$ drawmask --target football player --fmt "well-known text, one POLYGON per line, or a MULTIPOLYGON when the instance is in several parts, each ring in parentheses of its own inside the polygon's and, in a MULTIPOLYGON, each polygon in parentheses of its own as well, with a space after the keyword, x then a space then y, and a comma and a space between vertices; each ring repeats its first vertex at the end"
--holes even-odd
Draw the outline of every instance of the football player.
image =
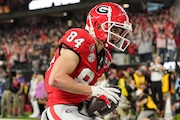
POLYGON ((130 22, 127 14, 123 8, 119 5, 115 3, 109 2, 104 2, 93 7, 88 14, 85 29, 76 28, 72 28, 68 30, 65 34, 59 41, 59 46, 57 49, 48 69, 45 74, 45 81, 46 89, 48 96, 46 106, 46 108, 41 117, 41 120, 93 120, 96 118, 93 116, 85 115, 80 113, 78 110, 78 106, 82 101, 90 99, 92 97, 96 97, 102 100, 106 103, 109 108, 111 107, 111 101, 116 104, 121 100, 119 95, 121 91, 119 89, 112 87, 106 87, 94 86, 98 78, 107 70, 112 58, 109 52, 112 48, 120 49, 118 50, 123 51, 126 49, 130 42, 129 40, 125 38, 128 32, 132 30, 132 26, 130 22))

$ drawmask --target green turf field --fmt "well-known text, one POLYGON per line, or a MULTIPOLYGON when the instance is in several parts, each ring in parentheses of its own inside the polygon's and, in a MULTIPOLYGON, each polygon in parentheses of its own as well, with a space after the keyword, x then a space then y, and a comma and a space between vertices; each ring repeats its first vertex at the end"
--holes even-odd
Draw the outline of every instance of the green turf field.
POLYGON ((13 118, 0 118, 0 120, 40 120, 40 118, 34 118, 22 117, 15 117, 13 118))
POLYGON ((0 118, 0 120, 40 120, 40 118, 34 118, 22 117, 15 117, 13 118, 0 118))
POLYGON ((29 112, 25 113, 26 114, 22 117, 18 117, 6 118, 0 118, 0 120, 40 120, 40 118, 31 118, 27 117, 32 113, 27 113, 29 112))
MULTIPOLYGON (((0 120, 40 120, 40 118, 28 118, 26 115, 25 117, 21 117, 9 118, 0 118, 0 120)), ((178 115, 174 116, 174 119, 172 120, 180 120, 180 114, 176 114, 178 115)))
POLYGON ((174 120, 180 120, 180 114, 177 114, 174 118, 174 120))

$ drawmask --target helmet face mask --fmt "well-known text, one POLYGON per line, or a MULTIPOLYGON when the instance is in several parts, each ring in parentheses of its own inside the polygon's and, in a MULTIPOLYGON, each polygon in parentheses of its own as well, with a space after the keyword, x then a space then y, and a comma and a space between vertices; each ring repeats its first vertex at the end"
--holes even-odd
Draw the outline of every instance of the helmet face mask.
POLYGON ((121 51, 124 51, 128 46, 130 42, 131 41, 125 38, 129 31, 132 31, 132 26, 130 22, 129 24, 129 19, 126 13, 123 8, 119 5, 115 3, 110 2, 106 2, 101 4, 100 4, 91 9, 91 10, 88 15, 85 29, 89 31, 93 36, 104 43, 106 43, 112 47, 117 49, 121 51))
POLYGON ((107 43, 117 49, 121 51, 124 51, 128 46, 130 44, 130 40, 126 39, 126 37, 129 31, 128 30, 123 28, 123 26, 115 23, 111 23, 109 29, 107 30, 104 29, 104 31, 108 33, 107 38, 107 43))

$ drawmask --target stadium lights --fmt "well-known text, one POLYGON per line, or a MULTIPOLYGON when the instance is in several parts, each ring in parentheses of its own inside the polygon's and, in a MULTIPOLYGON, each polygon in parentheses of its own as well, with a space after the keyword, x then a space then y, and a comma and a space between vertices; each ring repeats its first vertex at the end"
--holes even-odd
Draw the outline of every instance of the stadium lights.
POLYGON ((129 8, 129 4, 123 4, 123 8, 129 8))
POLYGON ((81 1, 79 0, 32 0, 28 5, 28 9, 31 10, 35 10, 40 9, 53 7, 51 6, 55 5, 53 6, 58 6, 72 4, 78 3, 81 1))
POLYGON ((67 12, 63 12, 63 16, 66 17, 67 16, 67 12))
POLYGON ((14 19, 10 19, 10 23, 14 23, 14 19))

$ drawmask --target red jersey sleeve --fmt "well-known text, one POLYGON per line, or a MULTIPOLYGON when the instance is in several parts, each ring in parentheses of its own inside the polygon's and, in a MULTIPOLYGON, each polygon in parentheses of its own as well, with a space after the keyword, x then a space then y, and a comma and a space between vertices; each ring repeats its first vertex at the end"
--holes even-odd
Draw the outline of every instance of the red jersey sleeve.
POLYGON ((92 44, 94 44, 94 40, 93 39, 89 34, 88 32, 82 29, 77 28, 73 28, 73 29, 68 30, 63 37, 59 42, 60 46, 63 47, 73 50, 79 57, 80 55, 80 59, 82 55, 86 55, 89 51, 89 49, 86 49, 92 44))

